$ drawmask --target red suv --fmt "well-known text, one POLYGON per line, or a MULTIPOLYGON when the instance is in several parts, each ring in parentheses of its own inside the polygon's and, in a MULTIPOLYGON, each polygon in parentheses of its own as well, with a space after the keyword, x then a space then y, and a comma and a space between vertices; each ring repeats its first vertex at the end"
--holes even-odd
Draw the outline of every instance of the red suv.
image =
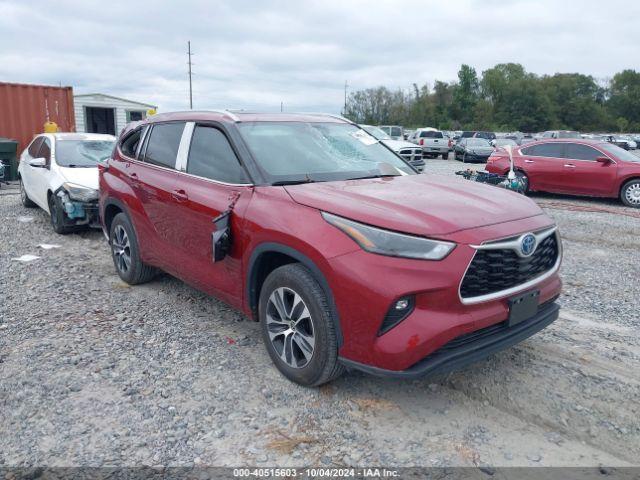
POLYGON ((288 378, 303 385, 318 385, 337 377, 346 366, 377 374, 410 378, 460 367, 527 338, 557 319, 559 308, 555 301, 562 289, 558 271, 561 260, 560 237, 553 222, 532 200, 511 192, 450 177, 422 175, 382 143, 342 117, 313 114, 263 114, 222 112, 163 113, 124 130, 111 158, 100 171, 100 208, 104 231, 109 240, 117 273, 126 283, 135 284, 150 280, 159 268, 237 308, 261 324, 267 351, 279 370, 288 378))
MULTIPOLYGON (((524 177, 528 190, 577 195, 618 198, 627 206, 640 208, 640 157, 613 144, 601 141, 574 139, 559 139, 542 141, 528 144, 513 151, 514 164, 518 175, 524 177)), ((489 157, 486 170, 493 173, 506 174, 509 169, 509 159, 505 149, 498 149, 489 157)))

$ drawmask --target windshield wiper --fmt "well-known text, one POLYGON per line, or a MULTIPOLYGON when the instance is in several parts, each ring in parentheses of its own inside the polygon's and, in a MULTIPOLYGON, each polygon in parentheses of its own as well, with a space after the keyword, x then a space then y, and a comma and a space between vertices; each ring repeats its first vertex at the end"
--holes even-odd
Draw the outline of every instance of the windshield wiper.
POLYGON ((345 180, 354 180, 369 179, 382 178, 391 177, 402 176, 399 174, 377 174, 375 175, 364 176, 358 177, 348 178, 345 180))
POLYGON ((317 182, 308 175, 310 174, 305 174, 305 177, 302 179, 292 179, 276 181, 271 184, 273 186, 281 186, 301 184, 308 183, 312 183, 317 182))

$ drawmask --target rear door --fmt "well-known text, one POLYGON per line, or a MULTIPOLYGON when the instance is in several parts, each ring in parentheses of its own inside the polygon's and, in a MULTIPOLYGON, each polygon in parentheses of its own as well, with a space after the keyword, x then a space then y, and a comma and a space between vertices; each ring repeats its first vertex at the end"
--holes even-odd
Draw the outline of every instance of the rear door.
POLYGON ((222 126, 215 123, 193 124, 193 132, 186 150, 189 154, 181 158, 175 189, 178 196, 172 200, 173 217, 178 220, 175 241, 175 254, 181 266, 181 277, 205 291, 217 295, 235 305, 242 296, 241 244, 243 240, 242 215, 253 189, 248 176, 222 126), (234 208, 230 220, 233 241, 231 250, 223 260, 214 263, 212 235, 216 228, 213 221, 229 208, 234 208))
POLYGON ((617 164, 613 161, 609 163, 600 163, 595 160, 599 157, 606 157, 607 155, 593 147, 589 145, 576 143, 566 143, 566 160, 564 164, 563 180, 569 193, 584 195, 593 195, 598 196, 609 195, 614 189, 617 171, 617 164))
POLYGON ((174 272, 178 264, 174 252, 174 245, 178 242, 180 223, 173 208, 174 195, 177 174, 175 169, 178 152, 185 127, 185 121, 154 123, 145 137, 143 148, 139 156, 140 161, 130 162, 125 168, 129 183, 141 204, 145 216, 140 220, 148 226, 149 234, 144 236, 156 246, 150 249, 157 255, 160 264, 174 272))
POLYGON ((565 169, 564 165, 565 143, 559 142, 548 142, 521 148, 522 155, 518 162, 529 178, 529 189, 536 190, 563 193, 567 192, 566 186, 563 185, 562 175, 565 169))

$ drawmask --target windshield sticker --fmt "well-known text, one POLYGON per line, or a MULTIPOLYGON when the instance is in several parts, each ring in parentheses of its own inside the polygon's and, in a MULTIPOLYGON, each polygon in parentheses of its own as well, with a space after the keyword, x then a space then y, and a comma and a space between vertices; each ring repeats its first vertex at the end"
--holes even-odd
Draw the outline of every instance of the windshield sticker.
POLYGON ((362 143, 368 146, 368 145, 372 145, 378 142, 375 138, 367 133, 363 130, 358 130, 351 133, 349 134, 352 136, 357 139, 362 143))

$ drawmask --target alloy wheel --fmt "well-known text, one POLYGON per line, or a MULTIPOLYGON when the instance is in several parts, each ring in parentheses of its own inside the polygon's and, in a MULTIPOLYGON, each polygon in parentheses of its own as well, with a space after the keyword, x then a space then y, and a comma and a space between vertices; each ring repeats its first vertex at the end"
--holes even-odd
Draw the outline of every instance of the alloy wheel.
POLYGON ((625 196, 628 202, 633 205, 640 205, 640 183, 633 183, 626 188, 625 192, 625 196))
POLYGON ((112 250, 116 265, 120 272, 125 273, 131 268, 131 254, 130 241, 126 231, 122 225, 116 225, 114 229, 114 233, 112 241, 112 250))
POLYGON ((311 315, 309 309, 300 295, 292 289, 285 287, 274 289, 269 298, 266 310, 266 325, 271 344, 282 361, 292 368, 302 368, 309 363, 313 355, 315 347, 315 332, 311 315))

